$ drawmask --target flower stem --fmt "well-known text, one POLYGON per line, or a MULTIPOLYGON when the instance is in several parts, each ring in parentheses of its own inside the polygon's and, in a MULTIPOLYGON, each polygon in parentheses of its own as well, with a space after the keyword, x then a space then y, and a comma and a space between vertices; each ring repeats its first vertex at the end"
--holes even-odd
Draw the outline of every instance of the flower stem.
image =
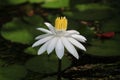
POLYGON ((61 74, 62 64, 62 60, 60 59, 58 59, 58 71, 57 80, 61 80, 61 74))

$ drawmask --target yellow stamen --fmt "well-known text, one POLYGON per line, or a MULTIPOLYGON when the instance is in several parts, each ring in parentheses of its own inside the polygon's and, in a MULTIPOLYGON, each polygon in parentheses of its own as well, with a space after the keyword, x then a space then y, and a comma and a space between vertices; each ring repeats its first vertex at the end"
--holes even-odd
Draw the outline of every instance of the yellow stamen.
POLYGON ((66 17, 57 17, 55 21, 55 29, 59 31, 65 31, 67 28, 67 21, 66 17))

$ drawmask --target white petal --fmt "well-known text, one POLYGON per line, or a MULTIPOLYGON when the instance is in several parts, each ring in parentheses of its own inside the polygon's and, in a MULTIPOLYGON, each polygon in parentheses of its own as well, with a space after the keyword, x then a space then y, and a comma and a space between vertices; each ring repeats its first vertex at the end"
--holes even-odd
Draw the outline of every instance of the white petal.
POLYGON ((68 33, 73 34, 80 34, 78 31, 74 30, 67 30, 68 33))
POLYGON ((76 58, 79 59, 79 56, 75 48, 67 39, 68 38, 62 37, 61 38, 61 39, 65 47, 68 51, 70 53, 76 58))
POLYGON ((77 35, 81 34, 77 31, 75 30, 67 30, 64 35, 67 36, 71 36, 73 34, 79 34, 77 35))
POLYGON ((38 51, 38 55, 40 55, 46 51, 48 44, 49 41, 47 42, 41 46, 39 50, 38 51))
POLYGON ((46 33, 51 34, 52 34, 52 32, 46 29, 42 28, 38 28, 36 29, 46 33))
POLYGON ((69 36, 68 40, 74 45, 82 50, 86 51, 86 48, 79 42, 73 38, 70 38, 69 36))
POLYGON ((56 34, 54 27, 49 23, 47 22, 43 23, 46 25, 53 34, 56 34))
POLYGON ((64 54, 64 46, 60 38, 57 42, 55 49, 57 55, 59 59, 63 59, 62 58, 64 54))
POLYGON ((86 42, 87 39, 83 36, 81 35, 74 34, 72 35, 71 36, 81 42, 86 42))
POLYGON ((58 39, 57 37, 53 37, 55 38, 51 39, 49 44, 47 48, 47 53, 50 54, 54 49, 56 45, 56 43, 58 39))
POLYGON ((46 37, 35 42, 32 46, 33 47, 35 47, 42 44, 47 41, 51 39, 53 36, 50 36, 46 37))
POLYGON ((40 35, 35 38, 37 40, 43 38, 44 38, 51 35, 52 34, 42 34, 44 35, 40 35))

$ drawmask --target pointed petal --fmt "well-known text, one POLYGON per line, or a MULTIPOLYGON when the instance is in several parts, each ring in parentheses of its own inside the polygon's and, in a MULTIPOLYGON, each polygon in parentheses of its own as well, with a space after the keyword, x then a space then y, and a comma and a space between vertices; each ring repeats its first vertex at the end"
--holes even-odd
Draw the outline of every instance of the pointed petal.
POLYGON ((38 28, 36 29, 46 33, 51 34, 52 34, 52 32, 46 29, 42 28, 38 28))
POLYGON ((62 58, 64 54, 64 46, 60 38, 57 42, 55 49, 57 55, 59 59, 63 59, 62 58))
POLYGON ((61 38, 62 42, 67 50, 68 50, 68 52, 72 54, 75 58, 79 59, 79 56, 75 48, 67 39, 68 38, 62 37, 61 38))
POLYGON ((48 44, 49 41, 47 42, 41 46, 39 50, 38 51, 38 55, 40 55, 46 51, 48 44))
POLYGON ((43 23, 46 25, 53 34, 56 34, 54 27, 49 23, 47 22, 43 23))
POLYGON ((40 35, 35 38, 36 40, 47 37, 48 36, 50 36, 50 34, 44 34, 40 35))
POLYGON ((79 42, 73 38, 70 38, 69 36, 68 40, 74 45, 80 49, 86 51, 86 48, 79 42))
POLYGON ((87 40, 84 36, 75 34, 74 34, 70 36, 81 42, 86 42, 87 40))
POLYGON ((80 34, 78 31, 74 30, 67 30, 68 33, 73 34, 80 34))
POLYGON ((57 37, 53 37, 55 38, 51 39, 49 44, 47 48, 47 53, 50 54, 54 49, 56 45, 56 43, 58 39, 57 37))
POLYGON ((73 34, 79 34, 77 35, 81 34, 77 31, 75 30, 68 30, 65 32, 65 36, 71 36, 73 34))
POLYGON ((47 37, 46 37, 35 42, 32 46, 33 47, 35 47, 42 44, 47 41, 51 39, 52 39, 53 36, 49 36, 47 37))

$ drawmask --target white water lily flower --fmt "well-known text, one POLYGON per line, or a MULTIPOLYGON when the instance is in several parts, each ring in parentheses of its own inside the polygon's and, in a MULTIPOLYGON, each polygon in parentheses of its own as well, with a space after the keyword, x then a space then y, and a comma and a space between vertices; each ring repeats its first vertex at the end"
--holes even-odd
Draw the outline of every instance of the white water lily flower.
POLYGON ((66 17, 57 17, 57 19, 55 21, 55 27, 53 27, 50 23, 46 22, 45 21, 45 25, 49 28, 49 30, 42 28, 37 28, 37 30, 39 30, 45 33, 45 34, 40 35, 34 39, 39 40, 35 42, 32 46, 32 47, 36 47, 37 46, 42 45, 38 51, 38 55, 39 55, 45 52, 46 50, 49 55, 55 48, 56 54, 57 55, 59 59, 63 59, 62 58, 64 54, 64 47, 66 48, 68 52, 76 58, 79 59, 79 56, 76 49, 75 50, 75 46, 84 51, 86 51, 86 48, 79 42, 85 42, 86 40, 86 38, 84 36, 80 35, 78 31, 74 30, 67 30, 66 32, 67 26, 67 21, 66 17))

